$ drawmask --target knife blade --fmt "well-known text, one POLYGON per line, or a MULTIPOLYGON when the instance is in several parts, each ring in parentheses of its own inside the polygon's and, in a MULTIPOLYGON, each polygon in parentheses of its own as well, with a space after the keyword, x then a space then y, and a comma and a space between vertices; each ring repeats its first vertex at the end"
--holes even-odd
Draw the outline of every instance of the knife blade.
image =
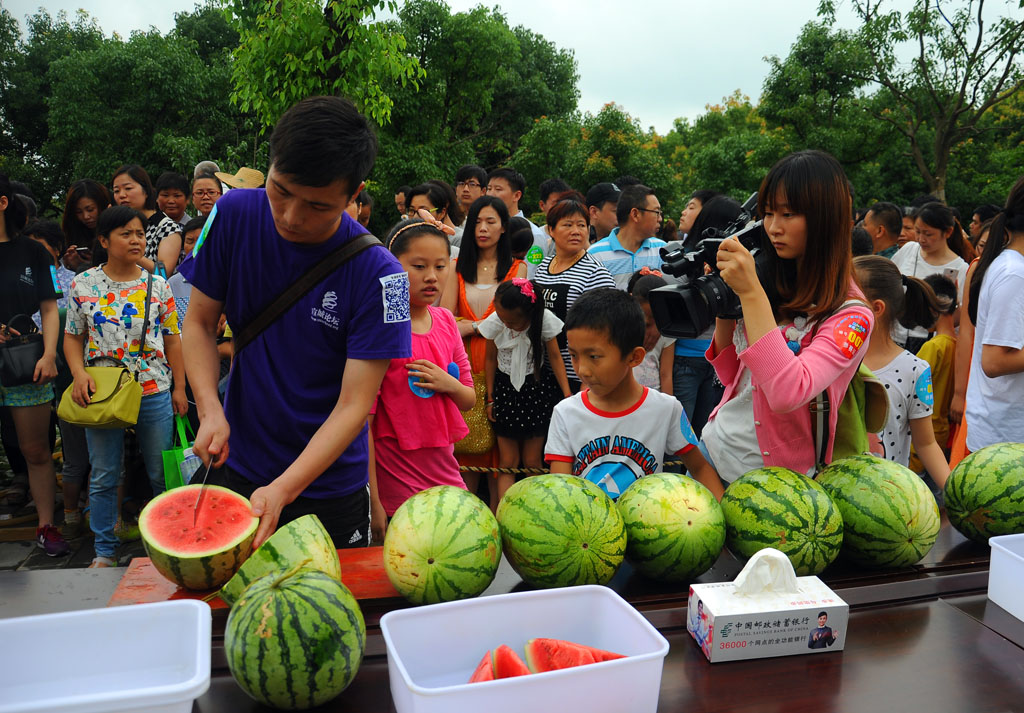
POLYGON ((199 506, 206 489, 206 482, 212 465, 213 457, 211 457, 209 462, 206 467, 202 480, 199 493, 196 500, 194 508, 194 512, 193 527, 195 527, 197 519, 199 506))

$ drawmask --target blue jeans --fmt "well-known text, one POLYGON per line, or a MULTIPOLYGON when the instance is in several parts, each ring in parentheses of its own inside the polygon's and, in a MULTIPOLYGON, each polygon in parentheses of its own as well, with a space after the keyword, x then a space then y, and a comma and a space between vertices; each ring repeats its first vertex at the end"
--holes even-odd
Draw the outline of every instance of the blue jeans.
POLYGON ((693 429, 699 439, 711 413, 722 398, 724 387, 716 382, 714 367, 703 357, 684 357, 676 356, 673 365, 673 394, 681 403, 693 429))
MULTIPOLYGON (((123 468, 124 454, 124 429, 98 429, 86 428, 86 436, 92 473, 89 486, 90 526, 95 536, 96 556, 113 558, 119 542, 114 531, 118 516, 117 490, 123 468)), ((162 452, 172 447, 173 415, 170 391, 143 396, 135 431, 154 495, 164 491, 162 452)))

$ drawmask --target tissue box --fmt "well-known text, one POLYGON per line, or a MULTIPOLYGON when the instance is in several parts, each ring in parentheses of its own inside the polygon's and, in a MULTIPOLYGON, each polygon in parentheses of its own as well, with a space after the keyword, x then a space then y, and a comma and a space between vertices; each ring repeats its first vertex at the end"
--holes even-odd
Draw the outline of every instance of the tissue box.
POLYGON ((764 592, 751 595, 736 594, 734 583, 693 584, 689 589, 687 628, 710 662, 716 662, 843 650, 845 643, 849 613, 849 606, 816 576, 796 577, 799 593, 764 592))

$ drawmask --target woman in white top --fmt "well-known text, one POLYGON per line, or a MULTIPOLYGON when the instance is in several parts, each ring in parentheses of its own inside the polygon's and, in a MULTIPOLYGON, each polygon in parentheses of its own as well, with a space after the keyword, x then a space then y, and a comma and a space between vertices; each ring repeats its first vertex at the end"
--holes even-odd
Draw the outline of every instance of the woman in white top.
MULTIPOLYGON (((892 261, 904 275, 921 279, 933 274, 943 275, 955 283, 958 289, 958 301, 962 302, 968 264, 974 257, 973 249, 966 239, 961 227, 950 209, 941 203, 934 202, 923 205, 915 214, 915 226, 916 242, 908 242, 893 256, 892 261)), ((892 338, 914 355, 928 338, 928 331, 921 327, 909 331, 898 323, 894 325, 892 338)))
POLYGON ((974 346, 966 398, 967 448, 972 452, 997 442, 1024 442, 1024 411, 1020 406, 1024 398, 1024 176, 1011 189, 1005 208, 993 221, 989 237, 970 284, 969 315, 975 325, 974 346))

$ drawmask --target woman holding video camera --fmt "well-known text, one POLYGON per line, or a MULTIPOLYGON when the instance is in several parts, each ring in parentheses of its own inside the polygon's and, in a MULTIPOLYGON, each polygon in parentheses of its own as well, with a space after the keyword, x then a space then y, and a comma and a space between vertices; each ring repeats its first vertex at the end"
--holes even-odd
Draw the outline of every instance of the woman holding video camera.
POLYGON ((802 473, 812 473, 818 461, 808 405, 825 390, 831 404, 825 462, 831 461, 839 404, 862 359, 873 324, 873 314, 853 278, 851 250, 851 197, 847 178, 837 160, 821 151, 802 151, 783 158, 769 172, 760 186, 758 206, 771 249, 764 277, 768 290, 761 284, 752 254, 734 237, 723 241, 716 256, 721 278, 739 297, 744 318, 737 320, 717 319, 713 340, 706 354, 726 388, 703 433, 702 450, 724 481, 731 482, 748 471, 764 466, 783 466, 802 473))

